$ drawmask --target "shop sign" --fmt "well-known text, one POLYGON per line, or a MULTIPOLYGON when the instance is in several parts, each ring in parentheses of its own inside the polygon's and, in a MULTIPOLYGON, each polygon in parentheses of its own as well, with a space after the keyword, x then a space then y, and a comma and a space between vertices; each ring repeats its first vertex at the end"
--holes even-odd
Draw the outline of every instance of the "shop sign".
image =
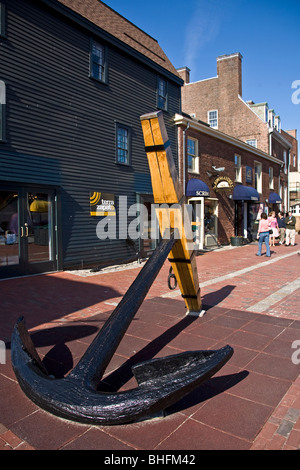
POLYGON ((90 192, 90 216, 116 216, 115 203, 115 195, 110 193, 94 192, 90 192))
POLYGON ((216 192, 226 190, 233 190, 234 186, 234 184, 232 180, 229 177, 223 176, 219 177, 214 181, 213 191, 214 190, 216 192))

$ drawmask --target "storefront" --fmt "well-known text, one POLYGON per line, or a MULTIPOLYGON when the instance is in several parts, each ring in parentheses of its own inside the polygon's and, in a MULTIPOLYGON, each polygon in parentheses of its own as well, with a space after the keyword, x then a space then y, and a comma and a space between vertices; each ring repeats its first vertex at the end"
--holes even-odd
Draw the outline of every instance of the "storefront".
POLYGON ((276 193, 275 192, 271 192, 269 195, 268 200, 267 198, 266 202, 268 206, 269 212, 274 211, 276 212, 276 216, 278 213, 280 209, 281 211, 280 205, 281 207, 282 201, 282 200, 280 196, 276 193))
POLYGON ((188 204, 192 205, 192 225, 195 247, 196 250, 200 250, 207 246, 217 246, 217 200, 209 197, 210 193, 209 189, 205 182, 197 178, 193 178, 188 181, 186 191, 186 195, 188 199, 188 204))
POLYGON ((264 209, 264 204, 259 203, 259 194, 253 187, 241 185, 236 185, 233 190, 232 198, 235 203, 235 220, 234 229, 235 237, 242 237, 250 242, 257 238, 258 225, 261 213, 264 209))
POLYGON ((6 277, 20 275, 53 271, 57 270, 58 257, 57 248, 57 232, 56 228, 57 206, 56 208, 57 200, 55 189, 30 185, 10 184, 5 182, 1 184, 0 199, 0 277, 6 277))

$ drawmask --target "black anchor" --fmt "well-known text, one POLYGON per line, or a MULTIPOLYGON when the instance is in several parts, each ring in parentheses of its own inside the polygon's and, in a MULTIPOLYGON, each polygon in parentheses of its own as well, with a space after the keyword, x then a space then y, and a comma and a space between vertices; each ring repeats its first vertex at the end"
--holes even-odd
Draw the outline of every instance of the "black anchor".
POLYGON ((81 423, 107 425, 127 423, 156 414, 175 403, 217 372, 232 357, 233 349, 228 345, 216 351, 193 351, 162 358, 156 358, 133 366, 132 371, 139 385, 135 389, 114 393, 98 391, 98 387, 106 368, 122 339, 134 316, 144 299, 159 271, 176 241, 173 230, 170 238, 162 240, 120 302, 93 341, 79 362, 69 375, 60 380, 49 377, 25 326, 24 318, 19 319, 14 329, 11 344, 12 365, 20 385, 26 395, 41 408, 55 415, 81 423))

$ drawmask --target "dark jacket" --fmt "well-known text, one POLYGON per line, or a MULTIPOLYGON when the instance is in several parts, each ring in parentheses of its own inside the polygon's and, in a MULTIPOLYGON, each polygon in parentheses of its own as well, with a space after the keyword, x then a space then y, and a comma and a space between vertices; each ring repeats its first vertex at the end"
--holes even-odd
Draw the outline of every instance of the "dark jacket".
POLYGON ((289 216, 285 218, 286 228, 287 229, 295 229, 296 223, 296 218, 293 216, 289 217, 289 216))
POLYGON ((286 228, 285 218, 284 217, 280 218, 278 217, 277 219, 278 223, 278 227, 281 228, 286 228))

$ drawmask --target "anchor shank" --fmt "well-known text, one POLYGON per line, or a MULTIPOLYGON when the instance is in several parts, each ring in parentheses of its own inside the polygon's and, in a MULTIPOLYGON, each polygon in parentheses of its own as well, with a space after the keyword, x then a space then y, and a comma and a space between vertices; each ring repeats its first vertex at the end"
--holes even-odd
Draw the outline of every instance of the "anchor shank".
POLYGON ((95 388, 100 381, 106 368, 127 330, 135 314, 142 303, 169 253, 176 241, 174 231, 171 231, 169 239, 162 239, 160 243, 124 296, 110 317, 106 322, 89 347, 78 364, 73 370, 69 376, 88 384, 95 388))

